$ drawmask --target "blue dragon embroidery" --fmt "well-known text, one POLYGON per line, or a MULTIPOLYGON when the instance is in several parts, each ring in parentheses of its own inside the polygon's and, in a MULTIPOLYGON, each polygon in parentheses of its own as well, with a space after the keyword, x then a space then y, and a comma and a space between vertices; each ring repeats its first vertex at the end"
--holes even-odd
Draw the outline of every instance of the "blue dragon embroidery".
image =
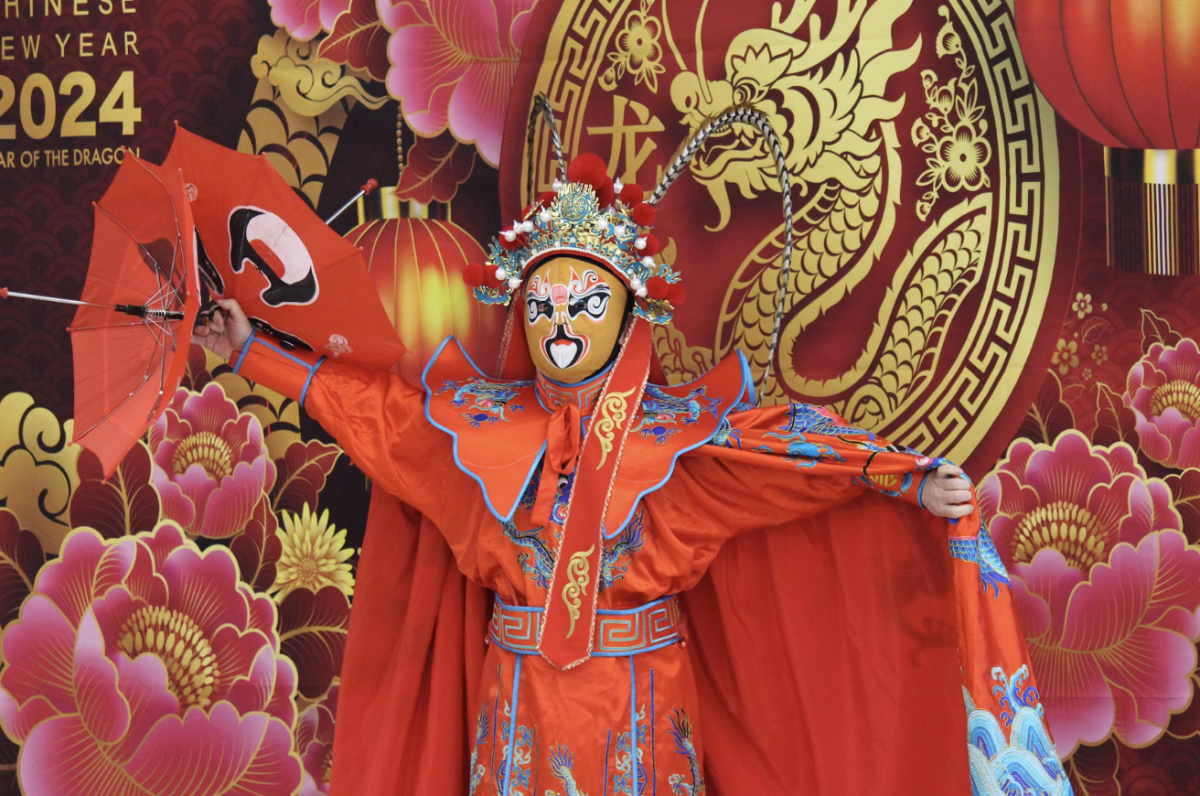
MULTIPOLYGON (((810 442, 803 432, 792 432, 783 433, 775 432, 766 432, 763 436, 779 439, 786 444, 782 454, 785 461, 794 462, 798 468, 812 468, 820 461, 824 459, 833 461, 844 462, 844 458, 835 451, 828 445, 810 442)), ((770 447, 763 445, 751 449, 756 452, 775 454, 779 452, 770 447)))
POLYGON ((518 561, 525 575, 542 588, 548 588, 553 572, 555 560, 555 553, 541 536, 542 526, 523 531, 517 529, 515 523, 508 521, 501 521, 501 526, 504 533, 513 543, 525 549, 518 554, 518 561))
POLYGON ((710 443, 717 446, 731 448, 742 449, 741 434, 741 429, 734 430, 728 416, 720 420, 717 431, 710 443))
MULTIPOLYGON (((522 549, 517 558, 524 574, 540 588, 549 588, 556 561, 556 549, 543 535, 546 528, 542 526, 520 531, 514 522, 506 520, 499 523, 504 535, 522 549)), ((644 522, 644 507, 639 506, 630 522, 612 542, 602 549, 599 589, 601 593, 625 576, 632 558, 643 546, 645 541, 644 522)), ((567 484, 558 492, 552 516, 560 523, 574 478, 568 478, 567 484)), ((535 503, 540 476, 537 472, 519 502, 520 508, 531 509, 535 503)))
MULTIPOLYGON (((518 556, 518 561, 525 575, 535 582, 540 588, 548 588, 553 573, 555 561, 555 552, 542 537, 543 526, 522 531, 517 528, 514 522, 507 520, 500 522, 502 532, 515 544, 524 549, 518 556)), ((536 501, 541 473, 539 469, 534 475, 519 502, 519 507, 528 510, 532 509, 536 501)))
POLYGON ((669 719, 671 726, 670 732, 675 742, 677 752, 687 758, 691 779, 690 783, 682 774, 672 774, 668 780, 674 793, 683 796, 702 796, 705 792, 705 786, 698 759, 698 755, 694 742, 694 734, 690 719, 685 711, 676 707, 669 719))
POLYGON ((504 411, 514 412, 523 411, 525 407, 513 401, 520 395, 519 388, 530 386, 531 381, 503 382, 492 382, 478 377, 459 381, 447 380, 436 394, 454 390, 450 404, 458 408, 467 408, 461 415, 471 428, 479 428, 485 423, 489 425, 499 422, 509 422, 504 411))
POLYGON ((873 440, 875 435, 863 429, 854 426, 842 424, 819 408, 810 404, 794 403, 789 405, 789 415, 787 423, 779 428, 783 431, 789 433, 809 433, 829 436, 842 435, 861 435, 873 440))
MULTIPOLYGON (((564 791, 563 796, 587 796, 580 789, 575 780, 573 770, 574 762, 572 753, 566 745, 557 745, 551 748, 549 757, 550 771, 562 784, 564 791)), ((547 789, 546 796, 560 796, 557 792, 551 789, 547 789)))
POLYGON ((479 747, 486 743, 490 735, 490 727, 488 719, 488 707, 486 702, 481 708, 477 718, 477 727, 474 747, 472 750, 469 770, 470 774, 470 780, 468 796, 474 796, 477 788, 487 770, 485 765, 477 762, 479 747))
POLYGON ((641 421, 634 430, 644 438, 653 439, 656 444, 665 444, 671 437, 680 432, 680 424, 688 426, 697 424, 703 413, 718 414, 721 398, 712 399, 707 397, 707 388, 702 386, 692 390, 684 397, 673 396, 652 385, 647 385, 641 407, 643 415, 641 421))
POLYGON ((603 548, 601 561, 599 591, 602 593, 625 575, 634 555, 641 549, 645 541, 644 526, 644 506, 639 506, 634 516, 631 520, 611 544, 603 548))
POLYGON ((984 591, 993 590, 993 597, 998 599, 1000 583, 1010 587, 1011 585, 1006 569, 985 523, 981 523, 980 529, 976 537, 950 537, 949 542, 951 554, 953 558, 977 565, 979 567, 981 584, 984 591))

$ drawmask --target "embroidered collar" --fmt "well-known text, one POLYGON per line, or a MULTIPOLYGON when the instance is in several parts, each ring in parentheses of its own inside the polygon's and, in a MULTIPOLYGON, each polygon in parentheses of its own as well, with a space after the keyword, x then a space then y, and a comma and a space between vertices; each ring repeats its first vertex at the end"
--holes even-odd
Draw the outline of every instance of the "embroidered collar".
POLYGON ((611 364, 605 369, 586 380, 577 384, 564 384, 550 379, 539 371, 535 378, 535 389, 539 402, 547 409, 552 412, 562 405, 573 404, 579 408, 581 416, 586 417, 590 416, 603 389, 606 377, 611 369, 611 364))
MULTIPOLYGON (((480 485, 487 508, 501 521, 512 519, 547 448, 549 424, 558 405, 552 395, 563 401, 605 383, 604 373, 582 385, 557 385, 548 380, 499 381, 488 378, 474 365, 456 340, 450 337, 435 351, 422 376, 428 422, 453 438, 454 463, 480 485)), ((616 537, 631 519, 640 499, 666 483, 678 457, 716 437, 726 414, 741 400, 751 400, 751 376, 745 359, 739 354, 728 357, 694 382, 672 386, 647 384, 639 406, 619 408, 630 428, 612 487, 602 533, 607 540, 616 537)), ((587 432, 597 438, 592 442, 602 448, 613 430, 608 424, 587 432)))

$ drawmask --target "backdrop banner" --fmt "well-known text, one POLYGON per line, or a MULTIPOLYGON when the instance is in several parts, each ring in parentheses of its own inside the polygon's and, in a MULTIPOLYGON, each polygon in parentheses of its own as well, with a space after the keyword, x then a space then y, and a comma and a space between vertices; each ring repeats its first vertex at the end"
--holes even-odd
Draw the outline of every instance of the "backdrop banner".
MULTIPOLYGON (((688 299, 653 339, 669 381, 690 381, 739 348, 756 376, 773 371, 763 403, 821 403, 891 440, 963 463, 975 483, 1022 616, 1047 720, 1077 795, 1200 794, 1200 280, 1121 273, 1107 268, 1103 149, 1055 114, 1026 69, 1010 3, 987 0, 797 0, 783 4, 712 0, 0 0, 0 287, 78 299, 92 242, 93 208, 128 153, 161 164, 179 125, 223 146, 263 156, 323 219, 373 177, 383 186, 330 225, 362 251, 384 310, 409 351, 395 367, 412 380, 445 335, 455 334, 484 368, 496 362, 504 313, 473 301, 461 273, 532 197, 557 179, 544 126, 526 144, 532 97, 545 91, 556 110, 566 154, 596 153, 622 182, 653 186, 686 136, 733 103, 755 104, 780 132, 793 187, 795 243, 790 284, 779 283, 784 223, 774 160, 755 132, 735 126, 713 138, 656 209, 662 259, 685 275, 688 299), (784 301, 777 355, 768 355, 776 306, 784 301)), ((105 482, 97 460, 74 443, 71 308, 9 300, 0 304, 0 794, 327 794, 342 664, 371 484, 296 403, 235 374, 227 363, 195 347, 168 409, 105 482)), ((457 575, 427 585, 476 623, 489 612, 457 575)), ((374 548, 446 563, 445 550, 427 530, 374 548)), ((458 773, 414 773, 422 782, 467 780, 458 773)))

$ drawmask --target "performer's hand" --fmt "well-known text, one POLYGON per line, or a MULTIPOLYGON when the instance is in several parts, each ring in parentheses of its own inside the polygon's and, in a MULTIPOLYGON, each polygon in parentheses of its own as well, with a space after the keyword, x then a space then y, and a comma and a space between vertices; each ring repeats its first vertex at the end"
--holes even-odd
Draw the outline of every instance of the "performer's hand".
POLYGON ((959 518, 967 516, 973 512, 973 508, 970 504, 971 498, 971 486, 969 481, 963 477, 963 469, 946 463, 925 478, 920 501, 934 515, 946 518, 959 518))
POLYGON ((191 341, 209 349, 219 356, 228 360, 243 347, 251 335, 252 327, 247 317, 235 299, 218 299, 216 303, 220 309, 215 312, 201 325, 196 326, 193 330, 191 341))

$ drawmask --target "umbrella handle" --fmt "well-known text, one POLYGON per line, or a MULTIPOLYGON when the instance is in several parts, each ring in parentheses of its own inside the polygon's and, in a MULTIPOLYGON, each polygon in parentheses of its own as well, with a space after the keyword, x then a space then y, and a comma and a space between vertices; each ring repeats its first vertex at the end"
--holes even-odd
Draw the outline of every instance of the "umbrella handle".
POLYGON ((377 179, 371 178, 359 189, 361 190, 330 216, 324 220, 326 224, 330 224, 352 205, 360 198, 370 193, 378 187, 377 179))
POLYGON ((109 305, 73 300, 50 296, 12 291, 8 287, 0 288, 0 299, 15 298, 19 298, 43 301, 47 302, 72 305, 77 306, 87 306, 108 307, 109 305))
POLYGON ((162 319, 181 321, 184 317, 183 312, 150 309, 143 305, 118 304, 113 307, 118 312, 137 317, 164 318, 162 319))
POLYGON ((183 320, 183 312, 151 309, 143 305, 133 305, 123 304, 111 305, 67 299, 57 297, 11 291, 5 287, 0 287, 0 300, 12 297, 78 306, 92 306, 106 308, 110 308, 122 313, 138 317, 159 318, 169 320, 183 320))

